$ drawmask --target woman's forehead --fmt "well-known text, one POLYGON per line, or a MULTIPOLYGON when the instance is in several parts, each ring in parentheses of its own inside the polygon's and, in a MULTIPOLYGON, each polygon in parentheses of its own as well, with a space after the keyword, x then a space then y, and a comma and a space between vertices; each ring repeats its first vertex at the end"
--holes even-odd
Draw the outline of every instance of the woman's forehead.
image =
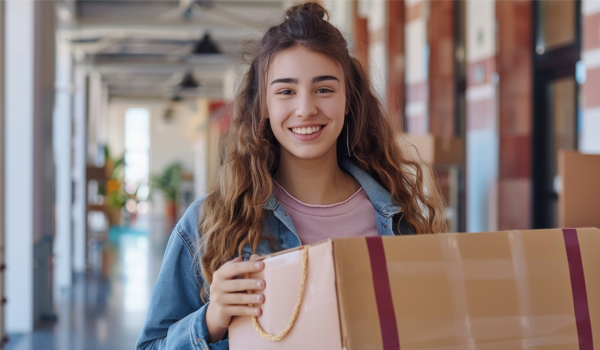
POLYGON ((317 76, 329 75, 336 76, 341 82, 343 78, 343 70, 340 64, 332 58, 324 54, 312 51, 300 45, 279 52, 271 58, 267 71, 268 81, 275 79, 292 78, 300 80, 311 79, 317 76))

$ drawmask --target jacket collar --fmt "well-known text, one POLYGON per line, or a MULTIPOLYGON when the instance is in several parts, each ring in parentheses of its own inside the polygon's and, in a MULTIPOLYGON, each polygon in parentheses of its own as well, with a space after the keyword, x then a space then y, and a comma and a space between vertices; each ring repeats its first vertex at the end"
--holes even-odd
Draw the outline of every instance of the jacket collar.
MULTIPOLYGON (((401 211, 400 207, 393 204, 390 193, 383 187, 371 176, 365 171, 359 168, 352 160, 347 157, 343 157, 338 160, 341 169, 345 171, 355 178, 363 188, 371 201, 374 208, 379 214, 387 217, 391 217, 395 214, 401 211)), ((278 200, 272 195, 271 195, 267 202, 263 205, 263 209, 274 211, 278 208, 279 204, 278 200)))

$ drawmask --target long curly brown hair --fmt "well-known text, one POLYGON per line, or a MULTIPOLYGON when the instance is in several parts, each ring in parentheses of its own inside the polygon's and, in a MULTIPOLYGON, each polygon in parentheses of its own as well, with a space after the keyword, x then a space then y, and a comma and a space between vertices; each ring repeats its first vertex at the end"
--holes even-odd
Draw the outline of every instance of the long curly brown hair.
POLYGON ((314 3, 305 3, 292 6, 286 11, 284 22, 272 27, 265 34, 245 76, 235 100, 233 120, 221 143, 221 165, 215 186, 202 205, 199 223, 201 266, 205 282, 211 284, 213 274, 217 269, 241 251, 244 245, 249 244, 255 251, 263 236, 263 220, 266 213, 262 207, 272 195, 272 177, 277 169, 280 155, 280 147, 269 125, 266 107, 266 73, 270 63, 277 53, 298 45, 331 58, 341 66, 345 77, 347 109, 345 124, 337 143, 338 157, 350 154, 351 160, 375 179, 390 192, 394 204, 402 207, 403 218, 417 234, 446 232, 447 228, 443 215, 443 201, 435 184, 425 190, 424 181, 424 165, 408 159, 398 140, 400 133, 400 121, 385 111, 382 104, 373 92, 365 70, 358 60, 349 53, 347 42, 338 29, 328 22, 329 14, 321 5, 314 3), (346 131, 349 135, 349 147, 346 141, 346 131))

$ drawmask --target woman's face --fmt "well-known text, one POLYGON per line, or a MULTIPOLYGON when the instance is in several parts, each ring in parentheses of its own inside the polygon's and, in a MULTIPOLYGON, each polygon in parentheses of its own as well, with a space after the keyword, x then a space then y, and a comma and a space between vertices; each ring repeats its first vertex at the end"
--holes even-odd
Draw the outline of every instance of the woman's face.
POLYGON ((279 52, 271 62, 267 73, 267 105, 269 122, 273 132, 280 144, 282 156, 290 156, 301 159, 317 159, 336 152, 336 141, 341 132, 344 122, 346 99, 344 78, 342 68, 327 56, 311 51, 299 45, 290 49, 279 52))

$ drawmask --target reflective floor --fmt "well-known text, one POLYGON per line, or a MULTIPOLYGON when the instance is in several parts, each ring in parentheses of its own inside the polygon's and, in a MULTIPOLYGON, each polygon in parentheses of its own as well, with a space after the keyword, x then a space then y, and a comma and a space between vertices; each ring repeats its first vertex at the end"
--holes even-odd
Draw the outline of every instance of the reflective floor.
POLYGON ((60 298, 60 304, 56 306, 57 322, 39 325, 33 333, 28 335, 12 335, 6 350, 132 350, 145 320, 152 289, 157 277, 168 238, 162 222, 151 222, 139 223, 136 228, 111 227, 106 241, 91 245, 89 249, 89 259, 92 264, 90 273, 76 277, 73 289, 64 291, 60 298))

